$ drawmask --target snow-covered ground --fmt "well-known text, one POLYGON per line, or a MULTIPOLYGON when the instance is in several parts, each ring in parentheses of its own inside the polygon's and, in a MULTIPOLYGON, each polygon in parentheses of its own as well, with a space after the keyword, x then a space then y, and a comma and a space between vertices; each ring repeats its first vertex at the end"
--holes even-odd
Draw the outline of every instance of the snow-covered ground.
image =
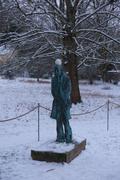
MULTIPOLYGON (((56 122, 49 117, 50 112, 44 109, 40 108, 40 142, 38 142, 37 115, 37 110, 23 117, 16 120, 5 122, 0 122, 0 180, 68 180, 66 179, 73 180, 75 179, 80 180, 120 180, 120 111, 120 107, 110 103, 110 118, 109 131, 107 131, 107 105, 104 105, 101 109, 85 115, 74 115, 90 111, 106 103, 108 99, 112 102, 120 103, 120 84, 118 85, 103 84, 100 82, 96 82, 93 86, 89 85, 84 82, 80 82, 80 86, 83 103, 77 105, 73 105, 71 110, 72 118, 70 121, 73 133, 73 138, 77 140, 87 138, 87 143, 86 150, 83 152, 69 164, 40 162, 31 160, 31 149, 37 146, 42 147, 46 144, 52 144, 56 138, 56 122)), ((52 101, 52 97, 50 91, 50 83, 45 82, 41 83, 38 83, 29 79, 21 80, 23 79, 10 80, 0 79, 0 120, 3 120, 14 117, 27 112, 33 108, 39 103, 43 106, 51 109, 52 101)), ((63 145, 67 147, 71 145, 63 145)))

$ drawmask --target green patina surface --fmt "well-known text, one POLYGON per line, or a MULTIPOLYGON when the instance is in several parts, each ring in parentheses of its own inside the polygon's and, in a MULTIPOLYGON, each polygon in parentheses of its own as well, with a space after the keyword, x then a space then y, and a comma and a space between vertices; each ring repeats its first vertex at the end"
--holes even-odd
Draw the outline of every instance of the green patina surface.
POLYGON ((60 142, 65 142, 69 143, 72 142, 72 131, 69 123, 69 119, 71 118, 70 112, 71 104, 70 93, 71 95, 71 82, 69 78, 63 69, 61 65, 55 65, 54 70, 54 76, 52 77, 51 90, 53 97, 53 102, 52 107, 51 118, 56 119, 57 123, 57 141, 60 142))

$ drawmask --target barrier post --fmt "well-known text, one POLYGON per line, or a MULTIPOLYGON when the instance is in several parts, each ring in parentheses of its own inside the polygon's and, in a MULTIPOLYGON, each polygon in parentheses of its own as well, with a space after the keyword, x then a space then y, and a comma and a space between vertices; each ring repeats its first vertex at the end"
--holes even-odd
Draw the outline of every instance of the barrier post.
POLYGON ((38 143, 40 139, 40 104, 38 102, 38 143))
POLYGON ((107 107, 107 132, 109 129, 109 105, 110 103, 108 98, 107 107))

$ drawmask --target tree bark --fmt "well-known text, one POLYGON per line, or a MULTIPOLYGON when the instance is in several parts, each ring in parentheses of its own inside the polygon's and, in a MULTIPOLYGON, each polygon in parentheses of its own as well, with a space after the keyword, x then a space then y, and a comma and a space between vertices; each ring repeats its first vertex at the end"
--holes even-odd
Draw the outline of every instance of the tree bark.
POLYGON ((72 89, 71 97, 72 103, 77 104, 75 103, 81 102, 81 99, 79 87, 78 77, 77 70, 77 57, 74 51, 76 49, 76 45, 74 39, 71 35, 68 34, 67 36, 63 38, 63 42, 64 48, 65 53, 63 57, 64 65, 67 72, 68 70, 71 81, 72 89))
POLYGON ((71 97, 72 103, 76 104, 77 103, 81 102, 81 98, 80 94, 78 78, 77 69, 77 58, 76 53, 77 47, 74 37, 75 39, 76 33, 72 33, 72 29, 74 28, 75 24, 76 8, 73 7, 70 0, 66 0, 66 11, 67 21, 66 25, 65 25, 63 30, 64 30, 66 34, 63 38, 63 53, 64 51, 63 58, 64 64, 66 69, 69 73, 70 79, 71 79, 72 89, 71 97))

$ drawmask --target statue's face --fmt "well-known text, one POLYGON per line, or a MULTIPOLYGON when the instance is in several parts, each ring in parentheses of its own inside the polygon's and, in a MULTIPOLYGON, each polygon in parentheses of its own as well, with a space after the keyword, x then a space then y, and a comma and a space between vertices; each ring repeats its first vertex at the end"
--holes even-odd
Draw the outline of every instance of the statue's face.
POLYGON ((62 73, 62 67, 60 65, 56 65, 55 67, 54 74, 55 72, 55 76, 60 76, 62 73))

